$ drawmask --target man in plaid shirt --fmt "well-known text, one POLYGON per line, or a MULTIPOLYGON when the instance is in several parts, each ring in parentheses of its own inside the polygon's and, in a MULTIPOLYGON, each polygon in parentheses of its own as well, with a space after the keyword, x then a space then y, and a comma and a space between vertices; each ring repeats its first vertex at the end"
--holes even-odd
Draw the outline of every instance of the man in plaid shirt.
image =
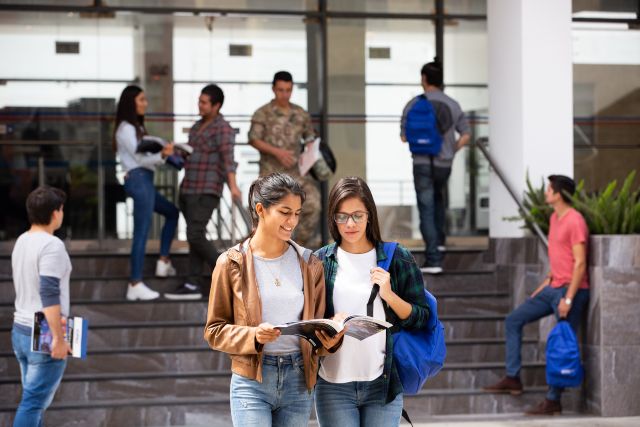
POLYGON ((224 92, 216 85, 212 84, 202 89, 198 102, 199 112, 202 118, 194 124, 189 133, 189 143, 193 148, 193 153, 185 160, 185 175, 181 183, 179 203, 187 225, 187 239, 189 243, 189 258, 190 270, 188 281, 174 292, 164 294, 167 299, 202 299, 202 267, 204 262, 212 269, 215 265, 219 253, 213 243, 207 239, 206 228, 213 212, 219 205, 223 190, 226 181, 233 199, 240 200, 241 194, 236 182, 236 170, 237 164, 234 160, 235 131, 219 112, 224 102, 224 92))

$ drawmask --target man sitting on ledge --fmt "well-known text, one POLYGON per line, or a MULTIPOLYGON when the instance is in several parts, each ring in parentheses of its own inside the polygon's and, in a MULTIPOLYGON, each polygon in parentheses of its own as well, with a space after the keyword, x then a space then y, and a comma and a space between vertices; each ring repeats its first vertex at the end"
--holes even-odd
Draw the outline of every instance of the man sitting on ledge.
MULTIPOLYGON (((506 376, 497 383, 483 389, 488 392, 521 395, 523 388, 520 378, 521 360, 522 330, 525 325, 552 314, 559 318, 566 318, 576 333, 584 310, 589 301, 589 287, 586 269, 587 249, 589 235, 586 223, 582 215, 571 206, 571 199, 566 195, 575 193, 575 184, 572 179, 561 175, 551 175, 545 194, 545 200, 555 211, 551 214, 548 241, 548 253, 550 272, 542 283, 527 300, 506 317, 506 376)), ((563 389, 550 386, 544 401, 525 413, 529 415, 556 415, 562 413, 561 396, 563 389)))

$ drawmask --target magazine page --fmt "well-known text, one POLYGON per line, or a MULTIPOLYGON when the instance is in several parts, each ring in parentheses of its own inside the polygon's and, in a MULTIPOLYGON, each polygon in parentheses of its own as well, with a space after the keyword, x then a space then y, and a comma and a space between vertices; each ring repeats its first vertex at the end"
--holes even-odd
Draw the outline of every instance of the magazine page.
POLYGON ((299 170, 301 176, 305 176, 308 172, 319 159, 320 157, 320 138, 318 137, 312 142, 305 144, 305 148, 303 152, 299 155, 299 170))
POLYGON ((310 320, 295 322, 291 322, 284 324, 275 326, 274 328, 280 330, 282 335, 296 335, 306 339, 315 347, 317 347, 321 345, 315 334, 316 331, 325 331, 329 336, 333 337, 343 329, 343 327, 341 323, 328 319, 313 319, 315 320, 310 320))
POLYGON ((368 316, 360 315, 352 315, 347 317, 344 321, 346 328, 345 336, 346 335, 353 337, 359 340, 363 340, 392 326, 392 324, 388 322, 368 316))

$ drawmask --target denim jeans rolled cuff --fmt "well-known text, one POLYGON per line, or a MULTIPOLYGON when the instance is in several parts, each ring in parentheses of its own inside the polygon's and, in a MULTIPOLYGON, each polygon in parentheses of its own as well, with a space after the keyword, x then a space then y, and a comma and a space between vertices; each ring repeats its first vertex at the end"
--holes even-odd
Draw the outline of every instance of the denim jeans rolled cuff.
POLYGON ((230 399, 231 413, 234 426, 252 426, 259 427, 270 424, 274 427, 291 427, 306 426, 309 421, 313 397, 313 393, 307 390, 304 372, 304 363, 301 353, 278 355, 263 355, 262 383, 236 374, 232 375, 230 387, 230 399))
POLYGON ((316 412, 320 427, 328 426, 357 427, 364 425, 368 427, 390 427, 399 425, 403 406, 403 393, 398 394, 393 401, 385 404, 386 398, 384 380, 381 376, 374 380, 370 381, 339 383, 331 383, 319 377, 316 389, 316 412))
POLYGON ((133 216, 134 222, 130 264, 131 271, 130 276, 131 281, 142 281, 146 245, 154 211, 166 217, 162 230, 161 237, 160 255, 165 256, 169 255, 171 244, 177 227, 179 212, 175 206, 158 193, 154 185, 154 172, 144 168, 137 168, 128 172, 124 184, 125 191, 134 201, 133 216))
POLYGON ((14 353, 18 361, 21 373, 22 395, 14 420, 14 427, 29 427, 42 425, 45 411, 51 403, 62 378, 66 365, 66 360, 59 360, 51 358, 48 354, 31 352, 31 336, 24 333, 17 328, 13 328, 11 336, 14 353))

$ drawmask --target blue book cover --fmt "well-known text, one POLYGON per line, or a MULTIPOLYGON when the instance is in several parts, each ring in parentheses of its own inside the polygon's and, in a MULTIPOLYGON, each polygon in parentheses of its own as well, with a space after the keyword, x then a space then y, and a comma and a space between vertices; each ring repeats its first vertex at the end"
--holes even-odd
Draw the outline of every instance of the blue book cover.
MULTIPOLYGON (((65 334, 65 339, 69 344, 71 348, 71 356, 76 358, 85 359, 86 355, 88 334, 88 320, 84 318, 75 316, 67 318, 67 324, 65 334)), ((32 330, 32 351, 35 352, 50 354, 53 337, 49 325, 43 312, 35 312, 32 330)))

